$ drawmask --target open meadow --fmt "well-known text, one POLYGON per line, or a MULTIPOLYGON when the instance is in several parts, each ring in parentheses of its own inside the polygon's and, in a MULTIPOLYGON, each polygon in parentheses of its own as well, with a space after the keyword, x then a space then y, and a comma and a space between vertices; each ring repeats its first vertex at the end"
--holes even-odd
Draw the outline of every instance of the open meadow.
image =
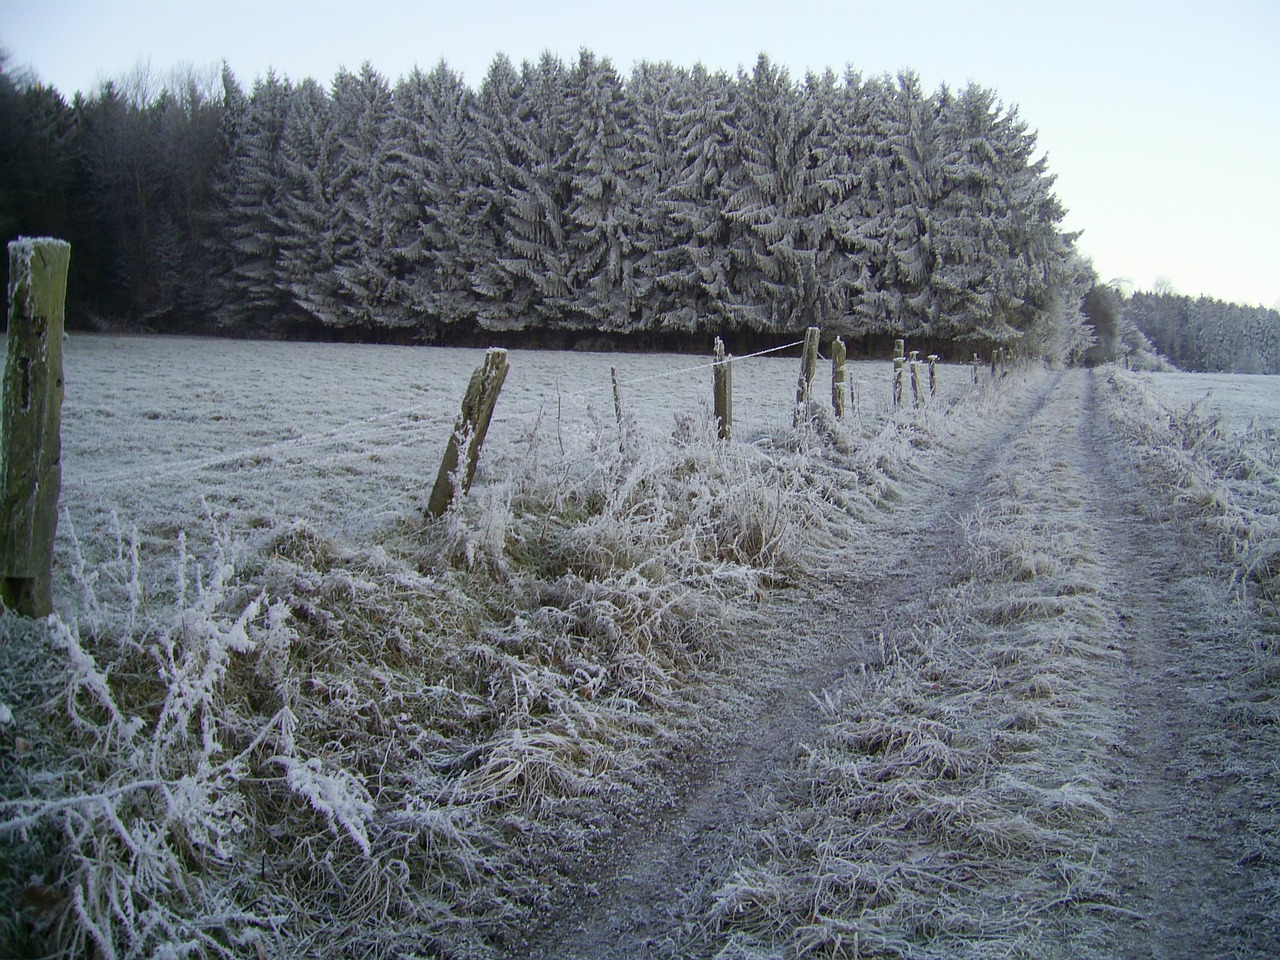
POLYGON ((855 412, 841 422, 830 414, 828 366, 820 366, 811 410, 794 421, 798 359, 768 355, 734 363, 734 439, 716 439, 708 358, 515 351, 472 491, 438 521, 421 514, 478 351, 79 335, 67 341, 62 508, 55 572, 56 617, 36 624, 0 617, 0 954, 18 956, 697 958, 888 957, 1265 957, 1280 951, 1280 646, 1280 482, 1277 379, 1069 369, 939 367, 939 395, 893 407, 889 362, 849 364, 855 412))

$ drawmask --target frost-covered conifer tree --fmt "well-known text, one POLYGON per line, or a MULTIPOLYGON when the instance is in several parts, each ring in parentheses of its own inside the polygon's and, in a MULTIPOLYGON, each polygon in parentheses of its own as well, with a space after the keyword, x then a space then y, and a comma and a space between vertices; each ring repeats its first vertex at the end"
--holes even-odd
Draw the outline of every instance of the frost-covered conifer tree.
POLYGON ((995 234, 987 249, 995 270, 993 330, 979 326, 976 332, 996 338, 1020 337, 1047 319, 1047 311, 1065 287, 1076 282, 1073 260, 1075 234, 1063 233, 1060 225, 1066 211, 1052 190, 1055 178, 1047 173, 1047 156, 1034 157, 1037 137, 1018 116, 1016 109, 1009 109, 993 126, 996 189, 987 216, 995 234))
POLYGON ((668 157, 675 166, 657 195, 660 210, 645 216, 652 239, 649 244, 655 288, 665 296, 671 307, 657 317, 661 329, 683 332, 728 329, 731 325, 729 239, 732 226, 726 214, 727 201, 740 166, 732 148, 736 103, 733 79, 724 73, 709 74, 699 63, 690 72, 673 103, 677 111, 673 121, 674 148, 668 157))
POLYGON ((476 173, 477 128, 473 117, 475 96, 456 73, 442 62, 429 74, 416 70, 395 87, 389 147, 389 192, 387 240, 400 295, 396 306, 408 312, 414 326, 431 339, 443 328, 459 328, 473 324, 479 308, 472 286, 472 272, 486 260, 479 238, 483 206, 477 195, 476 173))
POLYGON ((281 150, 282 201, 274 222, 281 234, 279 256, 280 284, 289 296, 295 316, 330 326, 342 326, 342 307, 338 300, 335 267, 339 259, 338 245, 343 242, 336 196, 339 162, 339 147, 330 97, 314 80, 306 79, 293 90, 281 150))
POLYGON ((638 219, 634 196, 636 158, 624 130, 631 122, 621 80, 607 59, 600 60, 584 49, 568 83, 568 202, 563 221, 566 230, 567 280, 571 298, 559 323, 568 326, 614 332, 634 332, 639 313, 632 244, 638 219))
POLYGON ((629 260, 630 282, 628 323, 635 330, 654 331, 681 306, 669 287, 660 282, 663 260, 673 242, 673 225, 668 216, 667 203, 674 179, 679 170, 677 122, 688 81, 688 73, 668 63, 655 64, 644 62, 636 65, 624 90, 630 122, 624 130, 631 167, 631 203, 634 216, 629 235, 630 251, 629 260))
POLYGON ((508 126, 505 154, 512 161, 507 168, 509 201, 506 211, 506 234, 500 262, 503 269, 520 282, 516 288, 526 293, 530 320, 543 327, 560 326, 575 303, 569 272, 570 253, 565 219, 571 192, 571 177, 568 161, 573 129, 567 110, 567 72, 561 60, 547 52, 535 63, 523 63, 515 123, 508 126))
POLYGON ((971 84, 956 96, 949 96, 940 103, 938 122, 941 183, 936 208, 932 283, 941 335, 963 335, 979 327, 990 337, 998 338, 999 285, 996 259, 1006 257, 990 215, 1003 207, 997 176, 997 129, 1002 113, 993 91, 971 84))
POLYGON ((357 75, 341 71, 334 83, 332 102, 340 149, 335 198, 338 217, 331 229, 339 234, 335 247, 335 272, 340 314, 331 321, 337 325, 354 325, 373 331, 380 327, 404 327, 413 321, 412 313, 405 308, 402 280, 397 275, 395 250, 389 234, 394 221, 389 159, 392 98, 389 83, 366 62, 357 75))
POLYGON ((522 160, 517 149, 522 80, 506 55, 499 55, 492 63, 478 93, 472 115, 478 146, 473 159, 475 171, 474 258, 469 285, 478 297, 477 324, 484 329, 499 330, 523 329, 530 324, 529 305, 532 298, 532 285, 506 270, 499 261, 507 255, 507 222, 513 202, 514 167, 522 160))
POLYGON ((884 139, 891 179, 883 193, 887 203, 884 225, 885 253, 881 289, 890 297, 891 332, 911 336, 932 336, 938 333, 938 314, 931 284, 935 242, 934 213, 941 177, 936 125, 938 101, 923 94, 917 75, 908 71, 899 74, 890 99, 884 139))
POLYGON ((858 73, 848 69, 839 85, 828 90, 825 77, 821 96, 824 103, 822 128, 814 146, 822 170, 815 182, 827 239, 832 249, 824 258, 821 274, 825 287, 832 327, 842 333, 856 335, 876 332, 876 327, 866 305, 875 292, 877 265, 884 255, 884 245, 875 239, 875 218, 881 207, 871 170, 877 147, 870 119, 883 102, 883 90, 879 80, 864 81, 858 73))
POLYGON ((288 81, 271 72, 256 82, 249 97, 245 97, 230 70, 223 70, 225 126, 229 157, 216 191, 220 202, 214 220, 216 238, 210 241, 211 283, 205 300, 219 325, 242 331, 271 329, 281 321, 291 300, 281 271, 280 254, 287 223, 282 208, 286 185, 282 146, 293 93, 288 81))
POLYGON ((763 331, 802 329, 812 322, 817 279, 812 256, 801 235, 810 166, 811 117, 801 111, 799 94, 784 68, 777 68, 762 54, 751 75, 739 74, 737 87, 742 109, 734 129, 733 146, 741 164, 739 177, 732 183, 726 211, 733 226, 730 238, 730 311, 737 325, 763 331))

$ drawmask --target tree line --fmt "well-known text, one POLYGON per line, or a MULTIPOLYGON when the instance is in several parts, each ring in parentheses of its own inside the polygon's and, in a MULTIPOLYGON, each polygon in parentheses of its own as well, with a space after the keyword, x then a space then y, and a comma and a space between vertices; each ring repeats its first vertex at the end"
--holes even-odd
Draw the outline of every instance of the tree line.
POLYGON ((1259 306, 1245 306, 1203 296, 1195 298, 1170 292, 1137 292, 1123 301, 1122 317, 1143 333, 1160 353, 1179 368, 1190 371, 1262 374, 1280 374, 1280 311, 1259 306))
POLYGON ((585 49, 570 65, 550 54, 517 67, 500 54, 474 90, 445 64, 390 82, 371 67, 339 72, 329 86, 267 73, 246 90, 232 74, 187 72, 161 84, 143 72, 68 103, 53 89, 0 72, 0 222, 6 235, 52 233, 73 242, 71 316, 114 328, 456 342, 487 336, 603 334, 653 338, 732 333, 777 337, 814 325, 849 336, 1000 342, 1062 357, 1083 349, 1090 332, 1079 307, 1094 278, 1076 249, 1034 132, 987 87, 924 91, 916 75, 809 74, 797 82, 765 56, 736 74, 642 62, 626 77, 585 49))

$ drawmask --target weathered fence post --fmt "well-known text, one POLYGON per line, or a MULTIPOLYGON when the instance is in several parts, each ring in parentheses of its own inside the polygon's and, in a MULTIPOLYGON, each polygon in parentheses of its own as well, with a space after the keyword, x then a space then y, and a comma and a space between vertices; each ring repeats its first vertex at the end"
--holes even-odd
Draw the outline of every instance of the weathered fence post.
POLYGON ((922 398, 919 377, 919 351, 911 351, 909 363, 910 367, 910 376, 913 394, 913 406, 918 409, 922 404, 922 398))
POLYGON ((847 349, 842 339, 837 337, 833 340, 831 349, 832 359, 832 403, 835 416, 839 419, 844 419, 848 413, 849 397, 847 378, 847 349))
POLYGON ((801 370, 797 389, 795 414, 793 420, 793 425, 798 426, 809 416, 812 382, 816 374, 820 333, 820 328, 810 326, 806 331, 803 349, 801 370))
POLYGON ((981 362, 979 353, 974 351, 972 361, 972 381, 975 386, 979 384, 979 367, 981 362))
POLYGON ((71 246, 62 240, 21 238, 9 244, 8 328, 3 390, 3 421, 0 433, 0 605, 24 617, 39 618, 52 614, 52 562, 61 480, 60 418, 64 393, 63 348, 66 288, 71 246))
POLYGON ((450 436, 428 504, 427 512, 432 518, 442 516, 458 493, 465 494, 470 488, 482 446, 489 427, 498 396, 509 369, 506 350, 493 348, 487 351, 482 365, 476 369, 470 380, 462 402, 461 413, 450 436), (465 462, 460 466, 460 448, 464 441, 467 445, 465 462))
POLYGON ((905 341, 898 338, 895 342, 895 352, 893 360, 893 384, 892 391, 894 408, 900 407, 902 402, 903 386, 903 372, 906 361, 905 352, 905 341))
POLYGON ((619 450, 625 457, 627 445, 627 434, 625 420, 622 408, 620 389, 616 366, 611 366, 611 377, 616 419, 619 431, 619 450))
POLYGON ((930 354, 927 358, 929 370, 929 392, 931 398, 936 397, 938 389, 937 376, 937 362, 940 358, 940 355, 930 354))
POLYGON ((718 435, 721 440, 731 439, 732 429, 732 370, 731 361, 727 358, 722 338, 716 337, 714 344, 713 386, 714 398, 714 410, 718 428, 718 435))

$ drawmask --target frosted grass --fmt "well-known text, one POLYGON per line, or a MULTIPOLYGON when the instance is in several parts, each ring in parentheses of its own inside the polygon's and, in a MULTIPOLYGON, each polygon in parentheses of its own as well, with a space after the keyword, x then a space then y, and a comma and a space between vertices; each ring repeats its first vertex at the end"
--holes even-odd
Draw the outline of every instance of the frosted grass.
MULTIPOLYGON (((422 508, 468 380, 484 353, 478 349, 215 340, 174 337, 75 335, 67 342, 61 507, 92 562, 113 543, 116 520, 137 527, 144 548, 173 542, 179 532, 203 529, 208 511, 237 531, 268 531, 295 520, 314 525, 327 536, 357 539, 422 508)), ((533 430, 546 430, 567 456, 589 457, 589 444, 598 428, 616 429, 610 368, 617 366, 624 414, 637 431, 669 440, 678 418, 711 416, 710 357, 515 350, 480 467, 479 486, 518 468, 533 430)), ((765 356, 734 364, 734 417, 737 436, 747 441, 790 426, 799 365, 793 357, 765 356)), ((870 362, 848 365, 861 416, 872 426, 890 414, 890 364, 870 362)), ((970 388, 968 368, 953 368, 940 376, 944 396, 970 388)), ((813 387, 816 402, 829 405, 830 372, 824 364, 813 387)))

